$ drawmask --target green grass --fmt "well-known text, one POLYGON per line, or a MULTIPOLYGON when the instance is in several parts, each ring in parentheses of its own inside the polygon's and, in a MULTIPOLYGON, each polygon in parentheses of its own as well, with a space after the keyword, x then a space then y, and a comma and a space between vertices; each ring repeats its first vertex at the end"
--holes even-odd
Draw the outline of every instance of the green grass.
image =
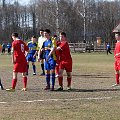
MULTIPOLYGON (((0 103, 0 120, 120 120, 120 112, 119 108, 120 102, 120 87, 115 88, 111 88, 111 85, 115 83, 114 68, 114 59, 113 55, 107 55, 104 53, 72 53, 73 62, 72 83, 73 90, 70 92, 66 91, 66 76, 64 76, 64 87, 65 91, 61 92, 56 92, 44 91, 43 89, 45 86, 45 77, 36 76, 32 76, 32 68, 30 65, 30 70, 28 78, 28 92, 21 92, 20 90, 22 86, 21 80, 18 80, 18 81, 15 93, 9 93, 5 91, 0 91, 0 102, 7 102, 6 104, 0 103), (21 101, 32 101, 34 100, 45 100, 41 102, 39 101, 30 103, 26 103, 21 101), (58 101, 52 100, 50 99, 58 99, 58 101), (101 99, 93 99, 95 98, 103 98, 101 99), (107 97, 111 97, 108 100, 107 97), (72 99, 71 101, 68 99, 72 99)), ((13 65, 11 63, 11 56, 1 55, 0 58, 1 62, 0 66, 1 74, 2 81, 5 87, 9 87, 11 85, 12 73, 12 69, 13 65)), ((40 75, 40 63, 36 63, 37 71, 40 75)), ((58 83, 56 79, 56 88, 58 87, 58 83)), ((17 78, 21 79, 21 75, 17 78)))

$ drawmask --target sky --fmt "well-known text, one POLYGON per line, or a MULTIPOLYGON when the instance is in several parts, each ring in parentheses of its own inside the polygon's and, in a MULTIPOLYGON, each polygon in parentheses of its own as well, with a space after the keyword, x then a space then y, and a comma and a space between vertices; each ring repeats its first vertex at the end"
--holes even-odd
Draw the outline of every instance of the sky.
POLYGON ((19 0, 20 4, 28 4, 30 0, 19 0))

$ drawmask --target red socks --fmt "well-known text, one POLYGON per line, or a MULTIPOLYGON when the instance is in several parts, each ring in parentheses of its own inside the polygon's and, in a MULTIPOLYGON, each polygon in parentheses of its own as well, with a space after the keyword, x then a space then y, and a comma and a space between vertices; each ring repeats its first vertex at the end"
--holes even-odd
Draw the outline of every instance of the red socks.
POLYGON ((59 86, 63 87, 63 77, 58 77, 59 86))
POLYGON ((17 81, 17 79, 12 79, 12 89, 15 89, 17 81))
POLYGON ((23 80, 24 88, 28 87, 27 86, 27 77, 23 77, 23 80))
POLYGON ((119 84, 119 74, 116 74, 116 84, 119 84))

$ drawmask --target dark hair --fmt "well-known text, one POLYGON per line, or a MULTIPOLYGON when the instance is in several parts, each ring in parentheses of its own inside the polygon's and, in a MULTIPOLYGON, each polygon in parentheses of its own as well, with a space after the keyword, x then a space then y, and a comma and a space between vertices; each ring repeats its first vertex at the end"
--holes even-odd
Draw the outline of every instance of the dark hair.
POLYGON ((18 37, 18 33, 16 32, 15 32, 11 34, 13 35, 11 36, 18 37))
POLYGON ((44 32, 51 33, 49 29, 45 29, 44 32))
POLYGON ((53 37, 57 37, 57 35, 53 35, 53 37))
POLYGON ((66 33, 64 32, 59 33, 64 36, 65 37, 66 37, 66 33))
POLYGON ((42 31, 45 32, 43 31, 45 30, 41 29, 38 31, 42 31))
POLYGON ((33 34, 32 38, 36 38, 35 34, 34 36, 33 34))

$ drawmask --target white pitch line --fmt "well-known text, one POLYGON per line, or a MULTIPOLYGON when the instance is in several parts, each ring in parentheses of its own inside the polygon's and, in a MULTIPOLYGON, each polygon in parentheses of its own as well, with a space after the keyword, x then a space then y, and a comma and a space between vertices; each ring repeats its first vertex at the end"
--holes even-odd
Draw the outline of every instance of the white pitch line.
MULTIPOLYGON (((94 98, 90 97, 88 98, 82 98, 68 99, 45 99, 41 100, 43 99, 39 100, 33 100, 25 101, 21 101, 7 102, 0 102, 0 104, 4 104, 13 103, 32 103, 39 102, 43 102, 56 101, 54 102, 61 101, 74 101, 87 100, 105 100, 114 98, 112 97, 92 97, 94 98)), ((117 97, 116 95, 115 97, 117 97)))

